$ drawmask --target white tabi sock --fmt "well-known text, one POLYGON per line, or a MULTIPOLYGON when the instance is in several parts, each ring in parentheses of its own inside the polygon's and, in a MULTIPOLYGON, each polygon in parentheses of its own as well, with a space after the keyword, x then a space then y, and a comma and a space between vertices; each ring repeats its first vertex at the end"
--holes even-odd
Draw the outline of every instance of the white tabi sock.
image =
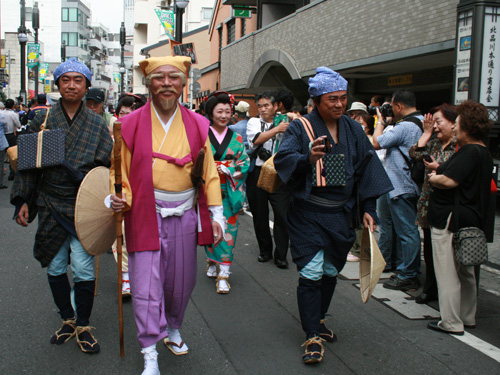
POLYGON ((144 356, 144 370, 141 375, 160 375, 160 372, 157 359, 158 353, 156 349, 156 343, 146 348, 142 348, 141 352, 144 356))
MULTIPOLYGON (((230 265, 225 265, 221 264, 219 267, 219 272, 218 276, 224 277, 228 277, 232 273, 228 270, 230 269, 230 265)), ((228 284, 226 280, 222 279, 219 282, 219 290, 227 292, 229 292, 230 289, 228 284)))
POLYGON ((122 290, 127 290, 127 288, 130 292, 129 274, 128 272, 122 272, 122 280, 128 280, 126 281, 122 281, 122 290))
POLYGON ((187 346, 183 341, 180 334, 179 329, 176 329, 168 327, 167 329, 168 335, 168 339, 167 337, 168 342, 172 342, 178 345, 179 346, 171 345, 172 350, 173 350, 178 353, 189 351, 187 346))

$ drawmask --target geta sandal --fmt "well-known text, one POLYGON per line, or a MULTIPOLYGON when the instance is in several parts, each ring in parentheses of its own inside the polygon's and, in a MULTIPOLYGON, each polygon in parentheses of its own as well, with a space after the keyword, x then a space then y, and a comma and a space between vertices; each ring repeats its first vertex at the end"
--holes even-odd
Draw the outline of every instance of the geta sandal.
POLYGON ((320 337, 326 341, 330 343, 336 342, 337 341, 337 337, 333 331, 327 328, 325 324, 326 320, 327 319, 324 319, 320 321, 321 326, 320 327, 320 337))
POLYGON ((182 351, 175 351, 173 347, 175 346, 176 347, 180 349, 186 343, 182 340, 180 344, 170 341, 168 341, 168 337, 164 339, 164 343, 167 348, 175 355, 179 356, 188 354, 188 350, 182 351))
POLYGON ((222 294, 227 294, 230 292, 231 288, 231 287, 228 281, 228 277, 226 276, 218 276, 216 280, 216 289, 217 293, 222 294), (227 285, 228 290, 223 290, 221 289, 220 284, 221 281, 225 281, 227 285))
POLYGON ((207 277, 212 278, 216 278, 219 272, 219 264, 210 260, 207 260, 207 264, 206 271, 207 277), (215 266, 215 272, 212 268, 212 270, 210 270, 210 267, 212 267, 215 266))

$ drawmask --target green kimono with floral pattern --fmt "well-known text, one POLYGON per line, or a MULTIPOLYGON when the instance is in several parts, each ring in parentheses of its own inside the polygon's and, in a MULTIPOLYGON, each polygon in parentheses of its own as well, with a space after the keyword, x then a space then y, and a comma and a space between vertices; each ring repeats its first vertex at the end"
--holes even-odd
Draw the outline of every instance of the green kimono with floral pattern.
POLYGON ((229 128, 221 144, 218 142, 211 129, 209 133, 212 151, 214 155, 214 159, 219 171, 225 223, 225 231, 224 240, 217 246, 210 245, 205 247, 207 258, 212 261, 221 264, 231 264, 233 259, 233 249, 235 246, 238 227, 238 213, 242 209, 245 198, 244 182, 246 177, 249 166, 249 159, 244 146, 241 135, 234 132, 229 128))

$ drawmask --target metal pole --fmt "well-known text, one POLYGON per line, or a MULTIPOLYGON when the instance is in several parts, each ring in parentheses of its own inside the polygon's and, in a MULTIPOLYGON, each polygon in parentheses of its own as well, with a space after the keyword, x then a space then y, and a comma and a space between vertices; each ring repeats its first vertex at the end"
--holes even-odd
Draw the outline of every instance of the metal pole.
POLYGON ((184 9, 177 6, 177 3, 175 6, 176 15, 175 26, 175 37, 177 42, 182 43, 182 26, 184 9))
POLYGON ((18 30, 18 36, 21 36, 20 42, 20 57, 21 79, 21 84, 20 95, 23 99, 23 104, 26 104, 26 97, 27 99, 26 92, 26 41, 25 12, 25 0, 20 0, 21 10, 21 24, 18 30))
POLYGON ((8 60, 9 58, 8 67, 9 74, 8 89, 8 98, 11 98, 11 57, 10 50, 8 50, 8 60))
MULTIPOLYGON (((35 2, 34 4, 32 16, 32 26, 35 31, 35 44, 38 44, 38 40, 39 34, 38 35, 39 23, 39 13, 38 2, 35 2)), ((38 95, 38 87, 39 75, 40 57, 39 60, 37 64, 33 69, 35 69, 34 75, 35 79, 34 92, 35 90, 35 97, 39 96, 38 95)))
POLYGON ((121 79, 121 92, 123 95, 124 91, 124 78, 125 74, 124 55, 124 48, 126 41, 126 32, 124 22, 121 23, 120 31, 120 35, 121 53, 121 65, 120 69, 121 79))

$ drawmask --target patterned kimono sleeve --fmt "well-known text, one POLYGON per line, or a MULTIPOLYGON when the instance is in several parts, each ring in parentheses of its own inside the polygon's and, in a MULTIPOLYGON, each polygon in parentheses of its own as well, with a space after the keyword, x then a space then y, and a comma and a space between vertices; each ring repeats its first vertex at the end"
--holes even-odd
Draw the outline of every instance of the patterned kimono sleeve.
POLYGON ((295 119, 288 127, 285 133, 278 150, 274 159, 275 167, 281 180, 286 184, 293 181, 305 180, 306 173, 312 169, 309 160, 310 153, 308 145, 310 140, 304 138, 305 134, 301 122, 295 119))
POLYGON ((231 141, 231 146, 236 150, 234 167, 232 166, 229 168, 234 179, 236 183, 236 188, 239 189, 243 184, 246 178, 250 162, 249 158, 245 150, 245 147, 243 143, 242 136, 234 132, 232 143, 231 141), (235 176, 235 172, 240 172, 240 174, 235 176))
POLYGON ((97 166, 104 166, 109 168, 111 166, 111 162, 113 146, 113 141, 109 132, 106 127, 102 127, 100 134, 100 137, 95 156, 95 162, 97 166))

